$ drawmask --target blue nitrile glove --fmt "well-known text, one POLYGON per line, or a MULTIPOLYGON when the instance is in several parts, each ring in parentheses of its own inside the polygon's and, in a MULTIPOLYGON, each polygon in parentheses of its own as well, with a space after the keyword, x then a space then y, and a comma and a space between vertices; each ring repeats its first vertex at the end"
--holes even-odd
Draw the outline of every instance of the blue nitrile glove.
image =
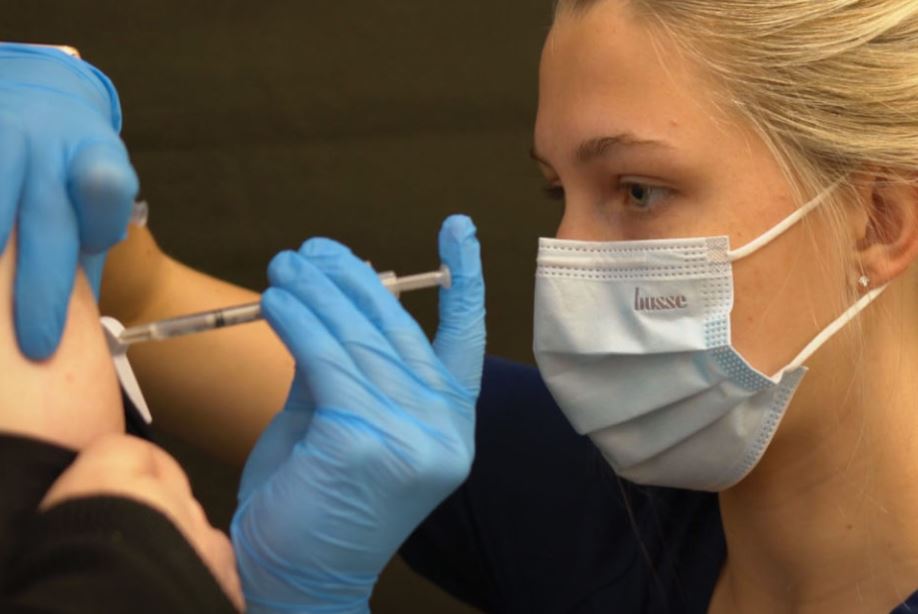
POLYGON ((474 407, 479 391, 485 342, 484 291, 476 230, 467 216, 452 216, 445 221, 439 239, 441 259, 452 271, 453 287, 440 290, 440 325, 432 347, 419 326, 383 286, 371 268, 338 243, 325 239, 307 240, 298 253, 282 252, 269 266, 270 287, 261 300, 266 317, 296 359, 296 372, 288 401, 258 441, 244 471, 231 532, 249 612, 365 612, 377 576, 412 530, 466 478, 474 451, 474 407))
POLYGON ((17 225, 18 256, 14 296, 15 324, 22 353, 33 359, 45 359, 56 350, 63 329, 78 261, 83 260, 97 293, 104 252, 124 236, 139 183, 118 134, 122 123, 117 93, 108 78, 87 63, 56 50, 2 42, 0 46, 0 251, 5 248, 12 230, 17 225))

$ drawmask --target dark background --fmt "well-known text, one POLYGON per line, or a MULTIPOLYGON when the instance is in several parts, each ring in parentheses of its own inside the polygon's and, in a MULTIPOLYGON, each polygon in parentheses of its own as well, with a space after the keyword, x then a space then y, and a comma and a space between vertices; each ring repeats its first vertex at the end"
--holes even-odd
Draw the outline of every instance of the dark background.
MULTIPOLYGON (((265 265, 276 251, 297 246, 308 236, 325 235, 345 242, 377 268, 407 274, 437 268, 436 235, 442 218, 457 211, 471 215, 479 227, 487 286, 488 352, 530 362, 532 294, 536 237, 553 234, 561 210, 542 196, 539 174, 528 156, 536 104, 538 55, 551 18, 551 0, 432 2, 428 0, 221 1, 3 0, 0 40, 70 44, 111 77, 120 91, 125 119, 124 136, 151 207, 150 227, 167 253, 201 270, 259 291, 265 284, 265 265)), ((237 475, 235 468, 221 467, 177 440, 164 441, 190 471, 195 490, 215 524, 226 526, 232 509, 237 475)), ((374 606, 380 612, 444 612, 452 610, 397 564, 383 577, 374 606)), ((429 331, 436 325, 435 292, 409 294, 403 301, 429 331)))

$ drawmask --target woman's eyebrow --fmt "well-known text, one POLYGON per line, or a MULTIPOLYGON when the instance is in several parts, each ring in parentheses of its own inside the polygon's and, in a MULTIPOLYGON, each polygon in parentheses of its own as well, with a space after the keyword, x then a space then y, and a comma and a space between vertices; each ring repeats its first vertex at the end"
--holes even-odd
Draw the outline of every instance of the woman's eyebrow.
MULTIPOLYGON (((616 149, 631 147, 655 147, 671 149, 671 145, 662 141, 640 138, 630 133, 622 133, 617 135, 598 137, 583 142, 576 148, 574 157, 581 164, 585 164, 596 158, 604 156, 616 149)), ((530 157, 546 166, 551 166, 533 145, 530 151, 530 157)))
POLYGON ((630 133, 623 133, 618 135, 601 137, 589 140, 584 142, 577 148, 575 156, 578 162, 584 164, 596 158, 604 156, 616 149, 632 147, 655 147, 670 148, 671 146, 661 141, 638 138, 634 135, 630 133))

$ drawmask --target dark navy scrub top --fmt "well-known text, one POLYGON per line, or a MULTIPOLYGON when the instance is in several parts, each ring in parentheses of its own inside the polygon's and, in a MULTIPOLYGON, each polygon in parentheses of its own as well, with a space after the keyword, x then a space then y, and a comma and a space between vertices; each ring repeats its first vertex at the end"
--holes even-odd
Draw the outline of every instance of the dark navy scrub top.
MULTIPOLYGON (((426 520, 403 546, 401 554, 411 567, 459 599, 486 612, 513 613, 705 613, 726 556, 725 543, 716 494, 635 485, 617 478, 588 438, 576 434, 550 396, 536 369, 490 357, 486 362, 482 391, 478 406, 475 462, 468 480, 426 520)), ((918 593, 893 613, 918 612, 918 593)))

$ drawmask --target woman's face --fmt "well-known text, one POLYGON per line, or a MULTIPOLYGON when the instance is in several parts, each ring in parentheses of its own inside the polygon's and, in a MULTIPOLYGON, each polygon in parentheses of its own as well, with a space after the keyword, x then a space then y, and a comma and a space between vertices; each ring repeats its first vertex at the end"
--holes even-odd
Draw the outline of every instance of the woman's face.
MULTIPOLYGON (((599 241, 614 241, 728 235, 734 248, 751 241, 799 207, 778 164, 762 139, 715 104, 714 83, 671 42, 652 32, 619 0, 604 0, 580 15, 561 16, 550 32, 543 52, 540 74, 540 94, 533 153, 543 171, 550 191, 565 202, 557 238, 599 241)), ((756 368, 770 374, 782 367, 837 314, 837 297, 846 278, 840 266, 828 276, 810 235, 798 224, 770 245, 734 264, 735 304, 732 319, 734 345, 756 368)), ((807 220, 819 237, 832 236, 820 228, 821 217, 813 215, 807 220)))

